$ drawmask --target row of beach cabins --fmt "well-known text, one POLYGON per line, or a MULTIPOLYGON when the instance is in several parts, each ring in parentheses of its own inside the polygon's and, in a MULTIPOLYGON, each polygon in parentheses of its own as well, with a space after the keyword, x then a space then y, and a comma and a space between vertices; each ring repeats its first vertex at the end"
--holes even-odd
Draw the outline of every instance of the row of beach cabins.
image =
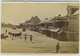
POLYGON ((67 11, 67 15, 65 16, 61 16, 61 14, 58 14, 60 15, 53 17, 55 18, 44 18, 46 19, 41 21, 38 16, 31 17, 31 19, 26 21, 27 22, 21 23, 20 22, 20 26, 27 29, 28 30, 35 31, 47 36, 50 36, 48 37, 54 38, 61 41, 78 41, 79 39, 79 22, 78 24, 79 18, 79 7, 77 6, 69 6, 68 4, 67 11))
POLYGON ((28 30, 35 31, 50 37, 60 40, 69 40, 64 36, 66 35, 64 31, 67 30, 68 24, 70 22, 68 22, 66 17, 61 17, 61 15, 57 16, 59 17, 53 17, 55 18, 51 19, 46 18, 46 19, 42 21, 37 17, 39 16, 32 17, 30 21, 27 20, 26 22, 20 24, 20 25, 22 28, 26 28, 28 30))

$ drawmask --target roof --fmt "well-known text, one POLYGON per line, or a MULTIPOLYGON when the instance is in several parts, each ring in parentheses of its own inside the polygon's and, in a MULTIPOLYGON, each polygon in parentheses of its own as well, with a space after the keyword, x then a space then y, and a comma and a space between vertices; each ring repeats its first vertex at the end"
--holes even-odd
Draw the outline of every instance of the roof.
POLYGON ((34 16, 36 17, 32 17, 30 20, 29 24, 34 24, 35 25, 39 23, 41 20, 37 17, 39 16, 34 16))
POLYGON ((54 18, 50 20, 50 22, 54 22, 63 21, 67 22, 67 18, 68 17, 64 16, 59 18, 58 17, 54 17, 54 18))
POLYGON ((27 25, 29 22, 29 20, 24 21, 26 22, 24 22, 20 24, 27 25))
POLYGON ((79 10, 78 10, 72 15, 79 14, 79 10))
POLYGON ((52 19, 46 19, 42 21, 38 24, 45 23, 51 23, 50 20, 52 19))
POLYGON ((23 23, 29 23, 30 20, 27 20, 23 23))
POLYGON ((67 9, 68 11, 70 10, 72 11, 68 13, 70 14, 74 14, 78 9, 79 11, 79 6, 72 6, 68 5, 67 9))
POLYGON ((79 6, 73 6, 69 5, 68 4, 67 9, 70 8, 75 8, 79 9, 79 6))

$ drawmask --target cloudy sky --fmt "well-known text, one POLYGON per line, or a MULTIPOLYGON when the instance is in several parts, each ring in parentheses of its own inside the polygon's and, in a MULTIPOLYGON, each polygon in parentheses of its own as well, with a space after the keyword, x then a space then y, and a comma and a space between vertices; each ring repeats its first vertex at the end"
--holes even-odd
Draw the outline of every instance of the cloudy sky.
POLYGON ((59 14, 62 14, 60 15, 65 16, 67 14, 67 10, 66 9, 68 5, 76 6, 79 4, 75 3, 2 3, 2 22, 8 23, 17 24, 24 22, 25 20, 29 20, 32 16, 36 16, 37 15, 41 20, 45 20, 43 19, 48 18, 56 16, 59 14))

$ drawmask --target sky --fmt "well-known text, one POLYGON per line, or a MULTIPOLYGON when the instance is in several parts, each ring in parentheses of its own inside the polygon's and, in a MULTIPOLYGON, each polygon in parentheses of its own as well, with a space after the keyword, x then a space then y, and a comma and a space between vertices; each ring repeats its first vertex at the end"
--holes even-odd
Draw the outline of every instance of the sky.
POLYGON ((39 20, 44 20, 46 18, 51 18, 49 17, 54 18, 52 17, 59 15, 57 14, 61 14, 63 16, 67 15, 67 10, 66 9, 68 5, 77 6, 78 6, 78 3, 2 3, 2 22, 14 24, 18 25, 20 23, 26 22, 25 21, 30 19, 32 16, 37 16, 41 19, 39 20))

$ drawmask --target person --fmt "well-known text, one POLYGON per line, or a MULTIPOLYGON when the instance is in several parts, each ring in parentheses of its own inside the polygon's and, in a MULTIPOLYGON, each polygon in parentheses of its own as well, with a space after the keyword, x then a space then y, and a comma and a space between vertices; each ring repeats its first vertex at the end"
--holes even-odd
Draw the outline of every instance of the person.
POLYGON ((24 38, 25 40, 26 43, 27 36, 26 33, 24 38))
POLYGON ((30 35, 30 41, 32 41, 32 35, 30 35))
POLYGON ((24 27, 23 30, 24 33, 26 31, 24 27))
POLYGON ((56 46, 56 53, 58 53, 60 48, 59 43, 59 41, 56 46))
POLYGON ((7 28, 5 31, 5 34, 7 34, 7 28))

